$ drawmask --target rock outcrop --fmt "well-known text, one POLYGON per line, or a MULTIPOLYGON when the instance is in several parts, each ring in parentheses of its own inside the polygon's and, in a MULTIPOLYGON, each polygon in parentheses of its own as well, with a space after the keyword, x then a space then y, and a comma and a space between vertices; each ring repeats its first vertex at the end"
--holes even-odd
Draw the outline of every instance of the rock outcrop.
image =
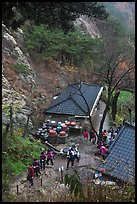
POLYGON ((96 24, 93 20, 92 18, 92 20, 88 17, 84 15, 81 15, 79 18, 78 17, 74 23, 75 26, 80 28, 83 32, 90 34, 92 38, 98 37, 99 39, 100 37, 100 32, 96 25, 96 24))
MULTIPOLYGON (((6 27, 5 25, 2 25, 2 101, 3 115, 2 113, 3 118, 2 119, 4 124, 8 124, 6 123, 9 122, 9 108, 12 104, 13 108, 13 121, 15 125, 15 126, 24 127, 26 124, 28 115, 30 114, 30 107, 24 108, 25 107, 28 100, 26 93, 35 85, 36 75, 27 58, 22 51, 18 45, 18 44, 12 34, 6 27), (19 66, 26 67, 26 70, 21 71, 17 68, 21 67, 19 66)), ((31 121, 31 119, 29 125, 30 129, 34 129, 31 121)))

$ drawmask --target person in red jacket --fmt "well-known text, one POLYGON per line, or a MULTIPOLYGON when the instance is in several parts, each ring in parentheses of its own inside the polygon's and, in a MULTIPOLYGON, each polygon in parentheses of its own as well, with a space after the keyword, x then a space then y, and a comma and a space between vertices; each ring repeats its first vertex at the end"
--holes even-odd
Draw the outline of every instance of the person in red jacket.
POLYGON ((27 178, 29 181, 30 187, 34 186, 33 185, 34 172, 34 168, 32 164, 30 164, 28 168, 28 173, 27 178))

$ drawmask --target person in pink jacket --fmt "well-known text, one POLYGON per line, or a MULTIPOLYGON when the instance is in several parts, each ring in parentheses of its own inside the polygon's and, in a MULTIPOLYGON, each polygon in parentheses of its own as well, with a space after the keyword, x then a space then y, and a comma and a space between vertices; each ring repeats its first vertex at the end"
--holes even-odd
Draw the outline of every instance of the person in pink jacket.
POLYGON ((102 144, 100 148, 100 154, 102 155, 102 159, 105 160, 105 156, 106 154, 107 148, 102 144))
POLYGON ((84 133, 84 138, 87 138, 88 139, 89 134, 87 130, 85 128, 84 133))

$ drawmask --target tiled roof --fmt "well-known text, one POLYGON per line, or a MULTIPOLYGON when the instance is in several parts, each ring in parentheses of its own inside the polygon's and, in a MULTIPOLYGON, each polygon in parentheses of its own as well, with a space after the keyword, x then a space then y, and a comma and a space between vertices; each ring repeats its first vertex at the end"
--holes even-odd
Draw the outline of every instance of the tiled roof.
POLYGON ((105 173, 109 175, 125 182, 126 181, 130 181, 131 183, 135 183, 135 127, 127 123, 124 124, 126 125, 124 125, 115 139, 114 142, 110 148, 110 153, 106 159, 106 163, 100 166, 98 169, 101 167, 106 168, 104 169, 109 170, 105 173))
POLYGON ((101 88, 102 87, 100 87, 96 85, 81 83, 77 84, 76 84, 68 86, 66 89, 64 89, 58 97, 52 101, 51 105, 46 109, 45 108, 45 113, 57 114, 74 115, 84 116, 88 115, 88 109, 86 104, 82 96, 83 95, 87 102, 91 110, 93 106, 101 88), (80 93, 81 91, 82 93, 82 94, 80 93))

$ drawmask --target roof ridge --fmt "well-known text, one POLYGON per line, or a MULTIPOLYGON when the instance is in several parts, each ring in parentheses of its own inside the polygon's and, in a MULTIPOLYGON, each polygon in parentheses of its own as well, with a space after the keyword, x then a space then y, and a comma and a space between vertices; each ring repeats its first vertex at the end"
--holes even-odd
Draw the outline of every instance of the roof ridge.
POLYGON ((70 93, 68 97, 60 102, 58 102, 58 103, 53 105, 46 109, 46 111, 51 109, 51 108, 55 107, 60 104, 64 102, 69 99, 72 99, 72 95, 76 94, 78 92, 76 91, 72 92, 74 93, 70 93))
POLYGON ((60 102, 49 107, 45 110, 45 111, 49 110, 54 107, 55 107, 60 104, 66 101, 66 99, 67 101, 69 97, 64 100, 60 102))
POLYGON ((85 113, 88 113, 74 100, 76 99, 72 98, 70 99, 75 102, 78 107, 85 113))

